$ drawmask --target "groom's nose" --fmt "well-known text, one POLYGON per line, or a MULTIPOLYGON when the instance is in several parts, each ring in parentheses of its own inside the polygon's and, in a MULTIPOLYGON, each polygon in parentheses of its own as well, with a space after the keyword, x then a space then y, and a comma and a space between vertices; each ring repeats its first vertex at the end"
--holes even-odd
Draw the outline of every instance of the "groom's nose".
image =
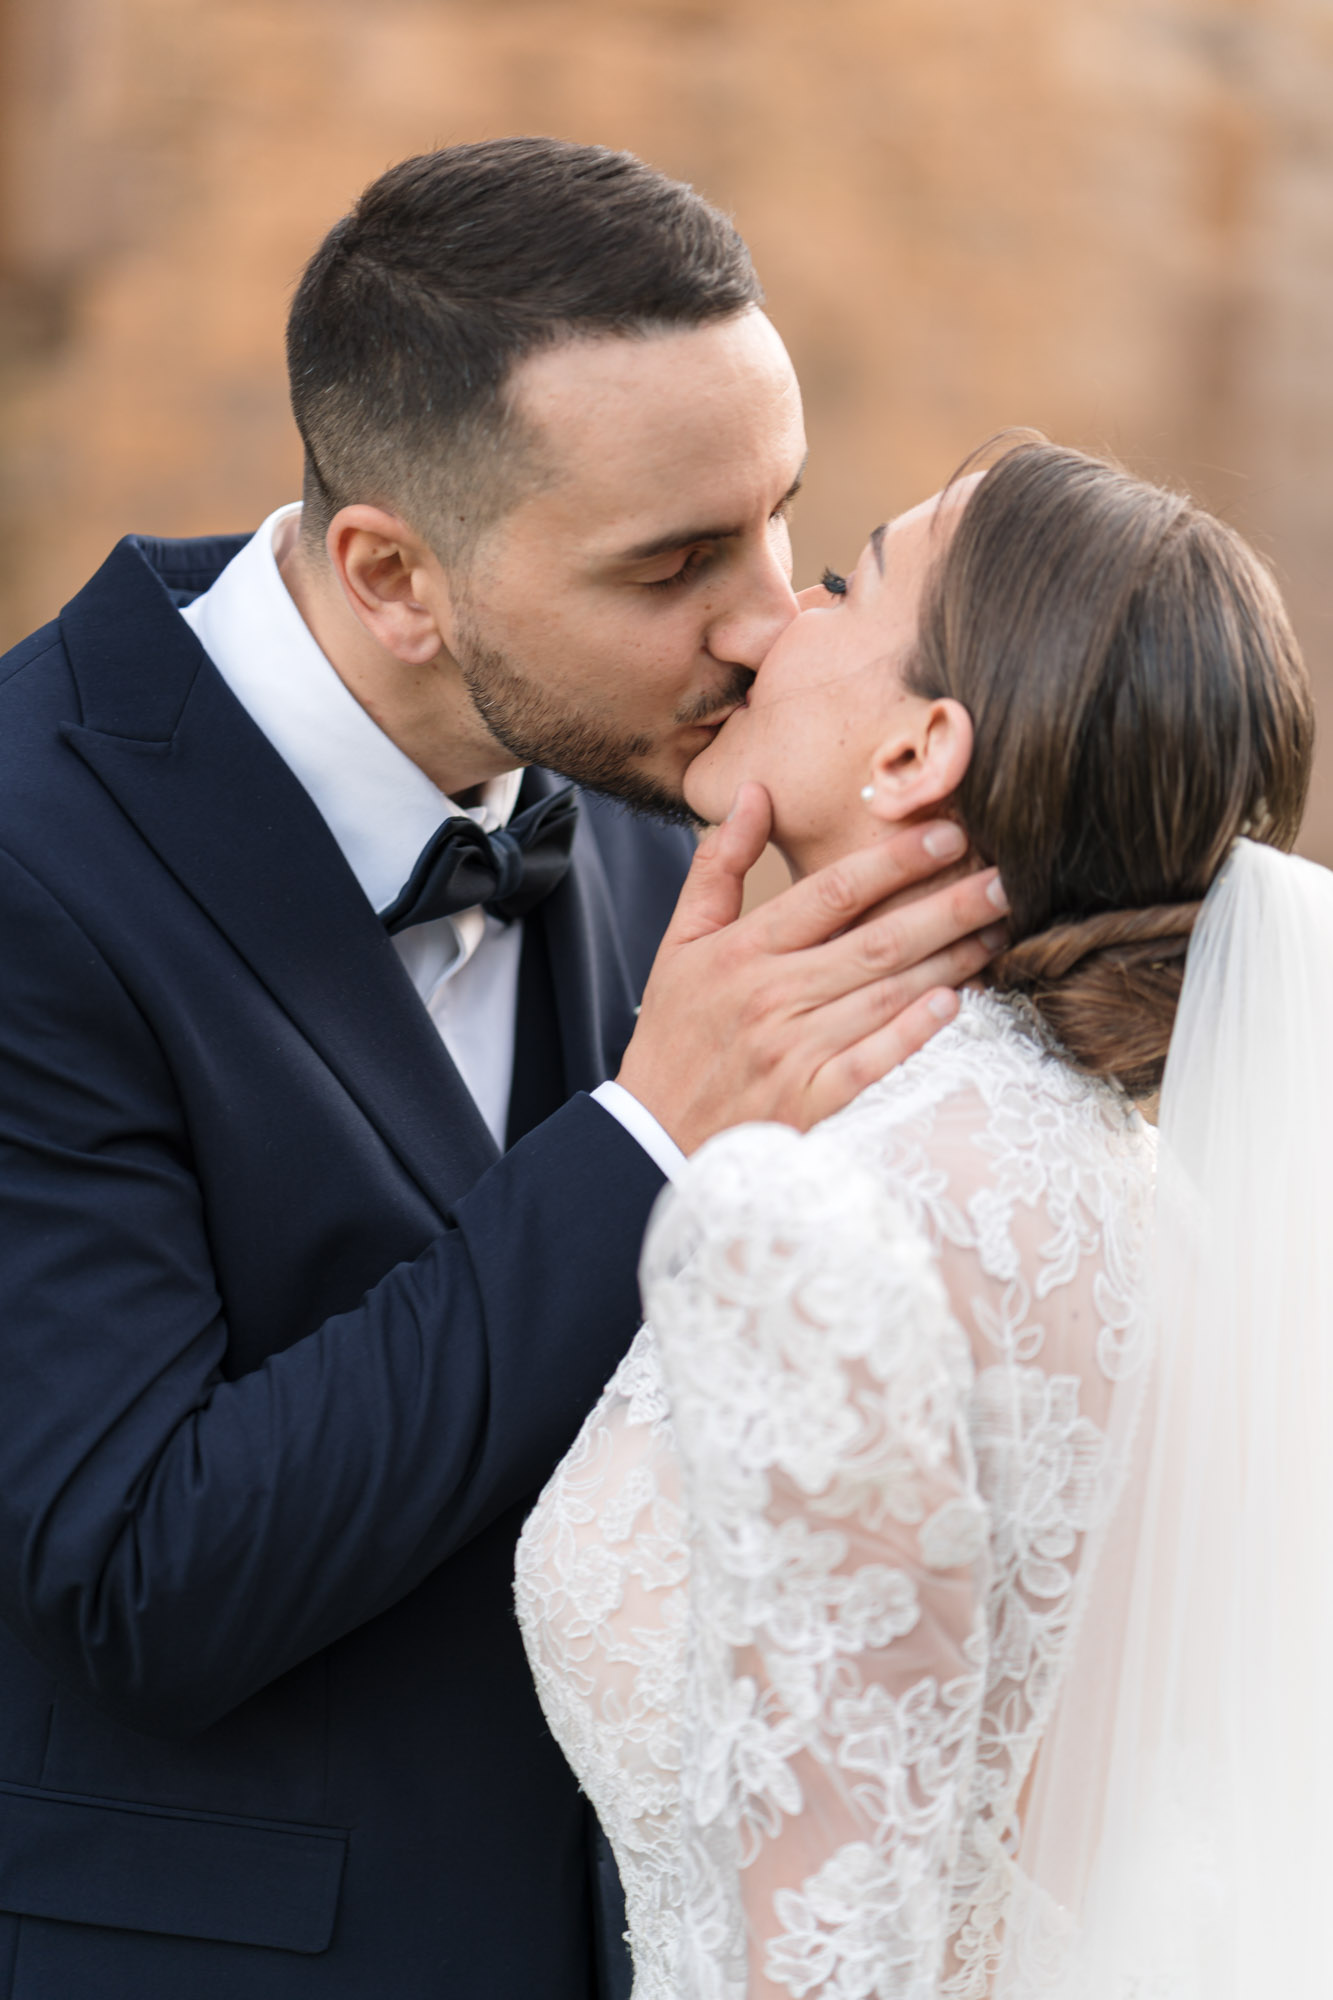
POLYGON ((731 592, 710 623, 707 634, 707 649, 716 659, 757 670, 778 637, 798 613, 798 603, 781 552, 768 546, 754 555, 736 574, 731 592))

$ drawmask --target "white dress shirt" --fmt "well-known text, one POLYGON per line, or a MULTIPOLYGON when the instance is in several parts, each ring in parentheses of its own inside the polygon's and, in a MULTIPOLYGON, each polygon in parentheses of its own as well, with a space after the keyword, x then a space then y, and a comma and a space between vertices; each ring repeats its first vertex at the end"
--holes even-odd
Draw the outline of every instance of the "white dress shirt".
MULTIPOLYGON (((467 810, 456 805, 386 736, 345 685, 316 642, 282 580, 275 551, 276 536, 299 511, 298 502, 274 512, 208 589, 181 612, 223 679, 311 796, 373 908, 381 912, 401 893, 425 844, 445 819, 465 812, 488 833, 505 825, 514 810, 523 771, 508 772, 484 786, 481 803, 467 810)), ((512 1081, 522 923, 505 923, 477 908, 415 926, 391 939, 450 1056, 497 1143, 503 1149, 512 1081)), ((681 1153, 650 1113, 619 1085, 607 1081, 592 1094, 636 1139, 669 1177, 684 1163, 681 1153)))

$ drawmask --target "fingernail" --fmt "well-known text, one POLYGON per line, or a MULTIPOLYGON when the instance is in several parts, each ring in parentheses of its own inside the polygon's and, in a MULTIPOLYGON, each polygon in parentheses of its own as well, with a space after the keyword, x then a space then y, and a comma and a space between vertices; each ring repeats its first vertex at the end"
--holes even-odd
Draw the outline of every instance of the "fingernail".
POLYGON ((951 990, 941 990, 929 995, 926 1005, 933 1016, 943 1021, 952 1018, 957 1010, 958 1002, 957 995, 951 990))
POLYGON ((731 821, 735 816, 739 806, 740 800, 740 792, 738 790, 733 799, 724 823, 731 821))
POLYGON ((923 837, 924 851, 933 858, 944 859, 956 857, 964 851, 966 844, 966 836, 960 827, 950 822, 939 826, 923 837))
POLYGON ((1008 940, 1008 934, 1005 926, 1001 924, 994 924, 983 929, 977 934, 980 941, 988 951, 995 952, 1004 947, 1008 940))
POLYGON ((1010 909, 1010 904, 1001 878, 997 875, 987 888, 987 898, 995 908, 1003 913, 1008 913, 1010 909))

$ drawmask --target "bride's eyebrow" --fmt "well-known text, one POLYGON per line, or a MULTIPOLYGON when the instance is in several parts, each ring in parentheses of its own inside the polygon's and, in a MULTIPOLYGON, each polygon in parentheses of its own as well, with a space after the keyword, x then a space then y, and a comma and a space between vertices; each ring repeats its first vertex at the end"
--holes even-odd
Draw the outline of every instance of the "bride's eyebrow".
POLYGON ((891 523, 885 521, 872 530, 869 539, 869 544, 874 556, 880 575, 884 575, 883 539, 891 523))

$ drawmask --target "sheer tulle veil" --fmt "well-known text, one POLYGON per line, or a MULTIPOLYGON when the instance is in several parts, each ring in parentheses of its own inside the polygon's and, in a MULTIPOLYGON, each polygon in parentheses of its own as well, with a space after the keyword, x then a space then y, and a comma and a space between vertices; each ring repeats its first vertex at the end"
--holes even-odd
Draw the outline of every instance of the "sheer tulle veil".
POLYGON ((1124 1486, 1074 1637, 1072 1661, 1036 1770, 1017 1850, 1016 1902, 996 1994, 1056 1993, 1077 2000, 1247 2000, 1333 1991, 1327 1916, 1333 1841, 1333 873, 1242 839, 1207 896, 1194 935, 1162 1093, 1157 1220, 1146 1343, 1128 1343, 1114 1418, 1124 1486))

